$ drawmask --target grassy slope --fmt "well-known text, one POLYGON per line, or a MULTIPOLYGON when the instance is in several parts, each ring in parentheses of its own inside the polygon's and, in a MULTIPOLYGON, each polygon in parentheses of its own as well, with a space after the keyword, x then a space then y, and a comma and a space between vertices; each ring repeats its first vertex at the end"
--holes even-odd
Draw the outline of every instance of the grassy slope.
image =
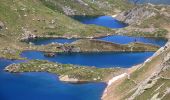
POLYGON ((119 52, 140 52, 149 51, 147 52, 152 51, 157 51, 160 47, 155 45, 149 44, 140 43, 140 42, 126 44, 124 45, 108 42, 97 40, 81 39, 83 40, 78 40, 70 44, 62 44, 64 45, 58 44, 52 44, 36 46, 35 45, 31 45, 25 50, 35 50, 47 52, 114 52, 112 51, 119 52))
POLYGON ((130 27, 123 28, 117 31, 120 33, 124 33, 124 35, 136 36, 153 37, 161 37, 165 38, 168 32, 168 31, 165 27, 169 25, 170 21, 169 17, 170 15, 170 7, 168 6, 161 6, 151 5, 147 4, 149 5, 141 5, 137 6, 134 8, 128 11, 127 13, 129 13, 127 16, 125 13, 126 17, 125 20, 129 20, 131 22, 129 26, 130 27), (155 15, 147 18, 146 16, 144 17, 141 16, 143 15, 147 15, 148 16, 152 13, 156 14, 155 15), (147 14, 146 12, 150 12, 150 14, 148 15, 147 14), (141 13, 140 9, 144 9, 143 10, 141 13), (155 29, 152 31, 150 30, 155 29), (142 15, 141 14, 142 12, 142 15), (146 14, 143 14, 144 13, 146 14), (121 31, 122 30, 124 31, 121 31))
MULTIPOLYGON (((107 98, 103 100, 111 100, 111 98, 110 97, 114 97, 122 100, 126 99, 130 97, 136 92, 137 92, 137 89, 139 89, 139 87, 143 85, 143 81, 144 83, 145 81, 148 83, 144 84, 144 85, 143 90, 144 88, 144 92, 140 94, 138 91, 139 94, 139 95, 135 97, 135 100, 149 100, 153 97, 158 93, 158 97, 155 98, 157 98, 162 97, 164 93, 165 94, 167 95, 162 99, 165 100, 169 100, 165 98, 167 98, 168 94, 166 94, 167 89, 170 88, 169 72, 169 69, 168 69, 164 71, 161 70, 161 74, 157 74, 159 75, 155 77, 151 77, 153 74, 154 73, 159 71, 162 67, 163 58, 170 52, 169 48, 168 50, 165 51, 161 53, 157 56, 153 58, 150 62, 145 63, 141 68, 139 68, 132 73, 130 75, 130 79, 126 78, 119 83, 116 87, 112 86, 114 87, 109 91, 113 91, 115 92, 109 95, 111 96, 107 98), (154 83, 153 79, 154 80, 155 79, 158 78, 158 80, 154 83), (147 81, 148 78, 152 81, 147 81), (153 84, 150 83, 152 83, 153 81, 153 84), (118 95, 113 95, 116 94, 118 95), (149 78, 150 77, 152 78, 149 78)), ((165 65, 168 66, 169 66, 169 64, 165 65)), ((155 100, 154 98, 153 100, 155 100)))
MULTIPOLYGON (((13 0, 9 1, 5 0, 1 0, 0 3, 0 21, 4 23, 4 25, 3 30, 0 30, 0 41, 2 45, 1 44, 0 51, 0 57, 14 58, 14 59, 19 57, 18 53, 16 53, 17 55, 9 53, 9 50, 6 50, 4 54, 4 49, 9 48, 18 52, 22 51, 22 49, 26 49, 29 45, 21 43, 20 42, 19 40, 23 37, 23 34, 28 33, 26 32, 40 36, 48 36, 52 37, 55 36, 76 37, 85 37, 98 36, 110 34, 115 34, 114 30, 110 30, 110 29, 93 25, 85 25, 80 23, 65 15, 61 9, 62 6, 70 6, 75 8, 78 12, 82 12, 87 14, 88 15, 95 15, 95 11, 97 15, 99 15, 103 14, 108 10, 107 12, 111 13, 114 9, 117 9, 116 6, 125 5, 120 8, 120 10, 127 8, 128 4, 118 0, 107 0, 108 3, 109 1, 109 5, 113 5, 115 6, 110 6, 109 10, 107 6, 101 7, 100 3, 92 3, 91 0, 82 0, 89 5, 87 6, 89 7, 85 7, 75 0, 66 1, 62 0, 13 0), (10 45, 6 46, 6 44, 10 45)), ((100 0, 101 3, 104 0, 100 0)))
POLYGON ((72 37, 70 36, 86 37, 96 35, 101 35, 109 33, 109 32, 113 33, 115 32, 106 28, 100 27, 99 27, 92 25, 84 25, 57 11, 55 11, 51 9, 46 6, 39 0, 15 0, 9 1, 5 0, 1 0, 0 3, 0 21, 4 23, 4 25, 3 30, 0 30, 0 41, 1 45, 0 50, 0 56, 3 57, 12 58, 16 59, 15 58, 19 57, 19 55, 16 56, 12 55, 8 52, 10 50, 5 51, 4 55, 3 53, 4 51, 7 47, 13 50, 19 51, 23 48, 27 47, 28 45, 20 43, 20 39, 25 31, 22 30, 24 29, 32 33, 33 34, 42 36, 46 35, 59 36, 63 36, 72 37), (7 56, 11 55, 11 57, 7 57, 7 56))
POLYGON ((0 14, 0 20, 5 23, 5 24, 8 28, 7 33, 11 33, 11 35, 15 35, 16 34, 21 35, 22 31, 22 27, 30 31, 34 34, 45 35, 71 35, 86 36, 91 35, 97 33, 101 33, 106 32, 106 34, 109 30, 105 28, 93 26, 89 26, 81 24, 78 22, 62 14, 47 7, 40 2, 42 1, 36 0, 26 0, 22 1, 18 0, 13 0, 13 2, 4 0, 1 0, 0 3, 1 7, 0 14), (37 32, 34 32, 34 30, 37 30, 37 32))
POLYGON ((149 9, 152 9, 157 15, 143 21, 143 22, 138 26, 142 28, 149 27, 152 25, 152 27, 161 28, 164 23, 165 25, 170 23, 170 21, 168 15, 170 11, 170 7, 168 6, 155 6, 151 7, 153 6, 147 6, 151 8, 149 9))
POLYGON ((159 46, 152 45, 148 44, 144 44, 139 42, 138 44, 138 42, 126 44, 124 45, 113 43, 103 41, 97 40, 88 40, 82 39, 84 40, 79 40, 74 42, 71 44, 72 46, 80 48, 80 51, 90 52, 94 51, 92 52, 97 52, 97 51, 101 52, 104 51, 102 52, 107 51, 116 51, 114 52, 118 51, 116 52, 125 51, 129 52, 132 51, 136 52, 139 51, 157 51, 159 48, 159 46))
POLYGON ((126 10, 132 7, 132 5, 126 2, 128 1, 124 0, 95 0, 93 1, 95 2, 91 2, 94 0, 79 0, 80 1, 84 2, 82 3, 78 2, 78 0, 74 0, 67 1, 61 0, 41 0, 44 4, 52 9, 59 11, 64 14, 63 7, 68 7, 73 10, 75 10, 75 15, 85 15, 83 14, 93 16, 98 15, 109 14, 113 14, 117 12, 118 11, 126 10))

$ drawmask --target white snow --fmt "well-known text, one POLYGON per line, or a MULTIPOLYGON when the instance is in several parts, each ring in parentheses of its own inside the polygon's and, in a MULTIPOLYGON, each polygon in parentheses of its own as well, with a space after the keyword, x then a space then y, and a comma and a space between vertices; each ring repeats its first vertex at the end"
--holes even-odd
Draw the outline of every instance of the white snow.
POLYGON ((113 17, 114 18, 118 15, 116 14, 111 16, 113 17))
POLYGON ((114 82, 121 78, 126 77, 124 76, 129 75, 127 73, 123 73, 123 74, 113 77, 110 81, 109 79, 108 86, 109 86, 114 82))

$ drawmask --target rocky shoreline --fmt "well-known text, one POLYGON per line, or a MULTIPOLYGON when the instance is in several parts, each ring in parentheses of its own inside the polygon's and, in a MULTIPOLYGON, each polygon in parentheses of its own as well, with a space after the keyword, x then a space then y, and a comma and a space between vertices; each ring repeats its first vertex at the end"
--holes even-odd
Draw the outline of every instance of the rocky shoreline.
POLYGON ((63 64, 55 63, 47 61, 39 60, 32 60, 27 62, 18 64, 12 64, 6 67, 5 68, 4 70, 8 72, 14 73, 27 72, 47 72, 52 73, 58 75, 59 75, 59 79, 62 81, 72 83, 92 82, 105 82, 107 77, 111 75, 114 76, 118 75, 118 74, 122 73, 127 69, 119 68, 100 68, 92 67, 80 66, 67 64, 63 64))
POLYGON ((27 50, 33 50, 46 52, 46 56, 53 57, 55 52, 108 52, 112 51, 117 52, 126 52, 157 51, 152 57, 148 59, 142 64, 138 66, 127 69, 114 68, 101 69, 93 67, 90 68, 85 66, 81 66, 62 64, 58 64, 45 61, 34 60, 18 64, 13 64, 8 66, 3 70, 14 73, 27 72, 46 72, 53 73, 59 75, 59 78, 61 81, 73 83, 90 82, 104 82, 108 81, 108 77, 110 80, 106 89, 103 95, 107 94, 107 97, 103 96, 103 100, 111 100, 119 98, 126 96, 130 100, 131 100, 141 95, 143 97, 149 97, 149 100, 161 99, 165 97, 170 94, 170 88, 169 81, 170 77, 169 70, 169 55, 169 44, 159 49, 159 47, 154 45, 139 43, 132 43, 125 45, 116 44, 102 41, 94 40, 94 39, 98 38, 117 34, 119 35, 151 37, 155 37, 166 38, 168 31, 164 26, 169 25, 170 21, 170 11, 169 6, 158 6, 150 4, 148 5, 134 5, 128 4, 125 0, 121 0, 101 2, 96 0, 95 2, 85 2, 81 0, 72 1, 67 4, 61 0, 50 2, 49 0, 45 0, 45 2, 38 1, 34 2, 29 0, 17 2, 13 1, 10 3, 4 0, 5 1, 1 1, 2 6, 0 22, 0 41, 0 56, 5 58, 16 59, 20 58, 20 52, 27 50), (101 27, 84 25, 77 22, 71 19, 68 15, 87 15, 106 14, 108 13, 117 14, 117 16, 113 16, 120 21, 129 24, 129 26, 121 29, 109 29, 101 27), (40 38, 65 38, 69 39, 73 38, 82 39, 86 40, 79 40, 71 44, 51 44, 39 46, 36 46, 32 44, 28 44, 20 42, 40 38), (120 90, 115 92, 112 86, 116 85, 120 81, 125 82, 118 85, 120 90), (158 86, 153 87, 158 81, 158 86), (77 6, 73 6, 76 2, 77 6), (87 10, 80 9, 81 7, 87 10), (154 62, 155 58, 157 60, 154 62), (111 80, 110 76, 113 78, 111 80), (142 93, 146 93, 145 95, 142 93), (149 96, 146 94, 150 94, 149 96), (160 56, 158 55, 163 54, 160 56))
POLYGON ((44 45, 37 46, 33 45, 30 45, 30 47, 24 50, 33 50, 46 52, 48 52, 44 54, 50 54, 54 56, 52 53, 57 53, 68 52, 72 53, 77 52, 144 52, 148 51, 149 52, 156 51, 161 47, 151 44, 147 44, 139 42, 134 42, 127 44, 120 44, 109 42, 104 41, 100 40, 90 39, 81 39, 69 44, 61 44, 55 43, 44 45))
MULTIPOLYGON (((29 42, 31 40, 46 39, 93 39, 105 37, 109 36, 116 35, 114 32, 112 33, 102 34, 98 34, 90 36, 83 37, 76 35, 68 36, 64 36, 50 35, 42 35, 28 34, 23 35, 23 37, 19 40, 24 41, 28 41, 29 42)), ((111 29, 114 30, 116 29, 111 29)))

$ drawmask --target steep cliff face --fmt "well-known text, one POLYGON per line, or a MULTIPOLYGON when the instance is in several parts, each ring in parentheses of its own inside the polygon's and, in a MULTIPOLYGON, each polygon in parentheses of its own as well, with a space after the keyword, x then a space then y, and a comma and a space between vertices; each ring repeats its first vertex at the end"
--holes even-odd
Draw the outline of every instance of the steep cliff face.
POLYGON ((148 4, 146 5, 141 5, 134 8, 130 10, 126 11, 123 12, 117 15, 116 17, 118 20, 126 23, 130 25, 126 28, 120 29, 116 32, 120 34, 133 35, 139 36, 154 37, 165 37, 168 31, 167 30, 165 27, 165 26, 169 25, 170 21, 169 19, 170 11, 170 7, 168 6, 159 6, 148 4))
POLYGON ((0 29, 1 31, 4 27, 3 21, 2 23, 0 20, 0 29))
POLYGON ((158 6, 150 4, 146 4, 148 5, 140 5, 130 10, 122 12, 123 13, 118 14, 116 18, 119 20, 129 24, 130 25, 141 27, 150 27, 148 26, 157 27, 161 27, 159 26, 163 23, 167 23, 170 21, 168 20, 170 16, 170 7, 168 6, 161 6, 163 5, 158 6), (146 25, 150 24, 149 25, 149 26, 146 25), (155 25, 156 24, 158 25, 155 25))
POLYGON ((139 7, 136 7, 130 10, 126 11, 125 11, 121 13, 116 17, 117 19, 130 25, 138 24, 139 25, 140 24, 145 20, 151 17, 156 16, 156 12, 153 10, 147 7, 143 6, 139 7))
POLYGON ((169 42, 168 42, 165 47, 160 48, 152 57, 146 60, 143 64, 136 66, 133 68, 129 69, 129 74, 123 78, 120 79, 113 83, 108 88, 107 86, 107 91, 105 92, 103 96, 103 100, 170 100, 168 99, 170 92, 170 74, 169 70, 170 70, 169 64, 170 58, 170 51, 169 42))

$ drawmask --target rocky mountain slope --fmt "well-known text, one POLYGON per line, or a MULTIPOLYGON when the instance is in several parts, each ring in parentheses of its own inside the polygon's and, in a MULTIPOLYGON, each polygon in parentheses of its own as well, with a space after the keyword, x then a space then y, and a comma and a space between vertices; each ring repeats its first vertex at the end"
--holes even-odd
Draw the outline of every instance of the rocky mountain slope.
POLYGON ((169 34, 170 31, 168 31, 168 33, 166 36, 166 37, 168 40, 167 44, 163 47, 158 50, 152 57, 148 59, 143 63, 139 65, 135 66, 131 68, 126 72, 128 74, 124 77, 119 79, 106 88, 105 92, 102 98, 104 100, 169 100, 170 92, 169 90, 170 86, 170 80, 169 73, 170 75, 169 69, 170 49, 170 43, 169 38, 170 34, 169 34))
POLYGON ((117 13, 123 11, 121 10, 126 10, 132 7, 133 5, 128 3, 128 1, 126 0, 68 0, 70 1, 62 0, 41 0, 43 3, 44 4, 52 9, 59 11, 62 13, 66 14, 67 15, 81 15, 79 16, 86 15, 91 16, 100 15, 104 15, 117 13))
POLYGON ((118 30, 117 33, 121 33, 124 34, 124 33, 132 35, 151 37, 153 36, 160 37, 165 37, 167 32, 168 32, 165 28, 170 22, 169 17, 170 19, 170 7, 168 6, 164 6, 160 5, 158 6, 150 4, 146 5, 140 5, 130 10, 126 11, 125 11, 121 13, 116 16, 117 19, 128 24, 129 24, 129 26, 123 29, 118 30))

